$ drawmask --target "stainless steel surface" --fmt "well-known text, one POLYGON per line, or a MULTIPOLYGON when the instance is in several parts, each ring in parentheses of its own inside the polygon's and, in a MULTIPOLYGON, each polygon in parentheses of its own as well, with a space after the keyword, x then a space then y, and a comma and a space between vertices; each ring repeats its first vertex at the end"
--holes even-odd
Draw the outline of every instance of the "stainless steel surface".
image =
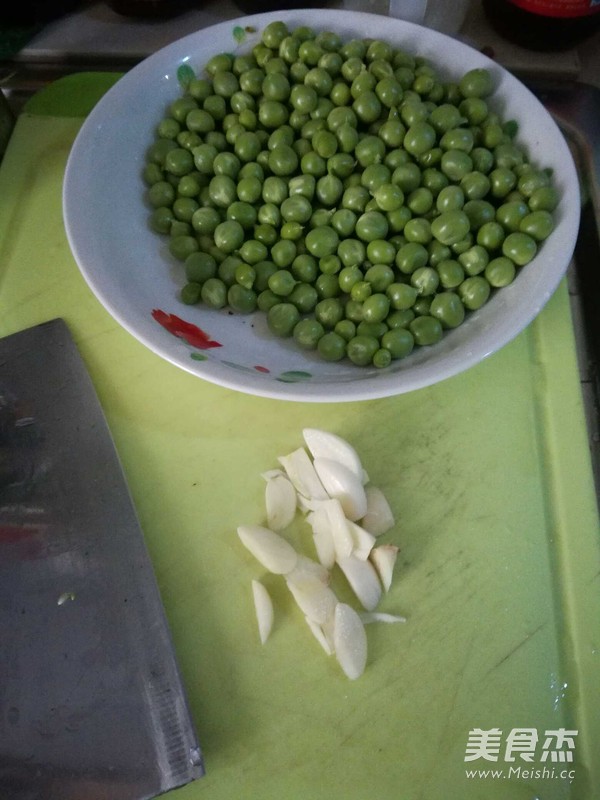
POLYGON ((149 557, 110 433, 92 384, 64 321, 55 320, 0 340, 0 797, 5 800, 134 800, 147 799, 203 776, 202 759, 173 651, 170 634, 149 557))

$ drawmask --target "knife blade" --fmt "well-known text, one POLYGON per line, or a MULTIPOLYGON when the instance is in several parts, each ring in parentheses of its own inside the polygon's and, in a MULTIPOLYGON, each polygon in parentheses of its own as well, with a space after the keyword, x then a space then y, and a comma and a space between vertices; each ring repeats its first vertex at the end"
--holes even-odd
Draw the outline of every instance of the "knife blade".
POLYGON ((0 339, 0 797, 20 800, 146 800, 204 775, 203 761, 152 564, 112 436, 92 382, 65 321, 57 319, 0 339))

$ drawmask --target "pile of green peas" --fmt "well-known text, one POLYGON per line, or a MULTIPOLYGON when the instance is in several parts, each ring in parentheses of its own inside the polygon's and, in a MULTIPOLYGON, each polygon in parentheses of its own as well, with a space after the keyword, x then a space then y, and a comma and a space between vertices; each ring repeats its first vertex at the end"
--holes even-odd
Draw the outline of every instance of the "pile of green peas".
POLYGON ((534 165, 516 141, 517 123, 502 120, 487 104, 495 89, 490 71, 472 68, 456 82, 443 81, 432 63, 381 40, 353 39, 345 42, 333 31, 316 32, 306 26, 291 30, 278 20, 264 27, 259 42, 245 55, 217 54, 208 61, 201 77, 192 76, 159 124, 146 158, 144 176, 152 230, 168 237, 170 253, 182 263, 187 281, 180 292, 182 302, 243 313, 265 311, 270 330, 331 362, 347 358, 356 365, 383 367, 410 354, 415 346, 431 346, 487 302, 492 293, 512 283, 520 268, 532 260, 554 227, 553 214, 559 200, 550 171, 534 165))

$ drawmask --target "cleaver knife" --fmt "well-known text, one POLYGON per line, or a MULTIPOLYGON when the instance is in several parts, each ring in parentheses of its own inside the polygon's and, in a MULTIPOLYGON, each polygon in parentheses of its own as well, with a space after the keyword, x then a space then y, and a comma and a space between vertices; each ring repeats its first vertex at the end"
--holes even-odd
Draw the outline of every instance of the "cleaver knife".
POLYGON ((0 797, 4 800, 145 800, 202 777, 204 772, 202 755, 188 706, 156 580, 115 446, 90 378, 64 320, 57 319, 0 339, 0 797))

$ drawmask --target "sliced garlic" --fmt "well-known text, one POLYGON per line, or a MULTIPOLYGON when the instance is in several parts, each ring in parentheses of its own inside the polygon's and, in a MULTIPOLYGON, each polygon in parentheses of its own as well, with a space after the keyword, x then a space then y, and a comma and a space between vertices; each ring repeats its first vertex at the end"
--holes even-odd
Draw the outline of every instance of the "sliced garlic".
POLYGON ((314 622, 320 625, 325 623, 328 618, 333 612, 338 601, 335 593, 317 577, 308 575, 300 577, 286 577, 286 583, 296 602, 304 614, 314 622))
POLYGON ((320 580, 325 586, 329 585, 331 578, 329 570, 319 562, 301 554, 298 554, 296 564, 292 571, 286 575, 287 578, 293 580, 300 579, 306 576, 320 580))
POLYGON ((268 479, 265 488, 265 501, 268 527, 274 531, 283 531, 293 520, 296 512, 297 504, 297 498, 296 491, 290 480, 283 474, 268 479))
POLYGON ((399 549, 397 546, 390 544, 385 544, 373 548, 369 557, 375 568, 380 578, 382 584, 386 592, 389 591, 391 585, 395 563, 399 549))
POLYGON ((333 646, 325 634, 322 627, 307 616, 304 617, 311 631, 327 655, 332 655, 334 651, 333 646))
POLYGON ((252 587, 254 604, 259 633, 260 640, 263 645, 266 642, 271 632, 273 623, 274 614, 273 605, 269 594, 266 588, 260 581, 252 580, 252 587))
POLYGON ((364 625, 377 622, 390 623, 403 623, 407 621, 405 617, 382 612, 359 612, 359 616, 364 625))
POLYGON ((322 505, 322 507, 325 511, 329 525, 330 534, 333 541, 336 558, 350 556, 354 547, 354 540, 350 531, 347 518, 346 517, 340 501, 336 499, 332 499, 322 505))
POLYGON ((366 504, 366 512, 361 521, 361 525, 374 536, 378 536, 385 533, 393 527, 395 523, 394 517, 388 502, 382 490, 374 486, 365 486, 366 504))
POLYGON ((247 525, 237 527, 238 535, 244 545, 261 564, 269 571, 276 574, 285 574, 290 572, 295 566, 297 562, 297 554, 292 545, 277 533, 259 525, 247 525))
POLYGON ((339 500, 347 518, 354 521, 363 518, 367 510, 367 503, 365 489, 359 478, 349 469, 344 465, 331 459, 318 457, 313 460, 314 468, 322 484, 330 497, 339 500))
POLYGON ((361 560, 366 560, 374 547, 376 539, 372 534, 356 523, 349 520, 347 523, 354 543, 352 555, 361 560))
POLYGON ((354 593, 365 610, 372 611, 375 609, 379 602, 382 592, 381 584, 376 571, 371 562, 367 560, 363 561, 351 555, 347 557, 337 559, 337 563, 344 574, 354 593))
POLYGON ((336 434, 313 428, 305 428, 302 433, 305 442, 313 458, 324 458, 333 460, 346 466, 363 484, 366 476, 357 452, 348 442, 336 434))
POLYGON ((318 500, 324 500, 328 499, 328 495, 317 474, 308 454, 304 448, 299 448, 288 455, 279 457, 279 461, 298 493, 307 499, 318 500))
POLYGON ((333 631, 334 651, 337 659, 347 677, 352 680, 359 678, 363 673, 366 665, 367 657, 367 638, 363 623, 355 610, 345 603, 337 603, 334 614, 334 627, 333 631))

